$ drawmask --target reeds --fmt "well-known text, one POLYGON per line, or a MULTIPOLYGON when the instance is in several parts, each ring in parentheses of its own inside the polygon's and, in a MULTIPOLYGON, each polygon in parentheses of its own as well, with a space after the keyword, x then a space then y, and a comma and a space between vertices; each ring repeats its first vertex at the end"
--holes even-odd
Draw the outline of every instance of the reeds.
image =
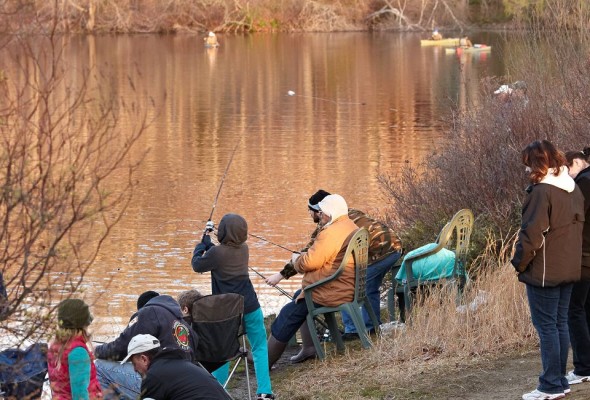
POLYGON ((297 372, 296 380, 292 382, 287 376, 282 378, 276 391, 286 398, 295 399, 334 399, 379 398, 406 398, 403 393, 412 387, 411 381, 422 372, 475 359, 492 357, 501 354, 530 350, 537 344, 537 337, 530 321, 524 285, 518 282, 516 275, 506 256, 510 253, 511 243, 507 243, 499 253, 495 242, 491 242, 477 262, 480 273, 477 280, 468 284, 462 297, 461 305, 457 306, 455 289, 449 284, 430 290, 429 296, 417 295, 416 306, 408 318, 405 328, 386 333, 374 339, 373 348, 368 350, 348 350, 346 356, 332 357, 325 363, 317 363, 297 372))

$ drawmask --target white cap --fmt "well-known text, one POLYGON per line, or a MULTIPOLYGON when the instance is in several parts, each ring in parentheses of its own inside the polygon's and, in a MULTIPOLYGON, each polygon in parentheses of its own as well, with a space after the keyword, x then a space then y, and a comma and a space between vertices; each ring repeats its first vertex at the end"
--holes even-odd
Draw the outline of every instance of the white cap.
POLYGON ((501 85, 495 92, 494 90, 494 94, 500 94, 505 93, 510 94, 514 90, 507 85, 501 85))
POLYGON ((133 355, 142 353, 160 347, 160 343, 158 339, 152 335, 146 334, 138 334, 131 339, 128 345, 128 354, 121 362, 123 365, 133 355))
POLYGON ((321 211, 325 213, 331 217, 330 221, 327 225, 331 224, 334 221, 340 217, 348 214, 348 207, 346 202, 344 198, 337 194, 333 194, 327 196, 318 204, 321 211))
POLYGON ((210 31, 208 35, 211 37, 214 37, 216 35, 214 33, 210 31))

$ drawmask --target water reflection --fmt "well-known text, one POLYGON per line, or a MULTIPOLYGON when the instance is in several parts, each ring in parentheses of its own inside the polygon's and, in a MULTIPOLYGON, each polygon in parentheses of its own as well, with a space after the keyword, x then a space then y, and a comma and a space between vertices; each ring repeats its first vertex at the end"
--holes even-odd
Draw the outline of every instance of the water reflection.
MULTIPOLYGON (((200 36, 133 36, 71 37, 68 55, 79 73, 90 64, 110 73, 93 82, 104 93, 111 93, 128 101, 153 101, 157 106, 149 129, 136 152, 150 150, 137 176, 140 186, 125 217, 103 248, 85 287, 90 298, 104 295, 94 308, 98 319, 116 331, 134 309, 137 295, 149 289, 174 295, 193 287, 209 293, 209 274, 198 275, 190 268, 190 258, 195 242, 199 239, 233 149, 237 149, 216 206, 213 220, 218 221, 225 212, 241 213, 248 221, 250 232, 295 250, 305 244, 313 226, 305 208, 308 196, 320 188, 343 195, 351 206, 371 212, 384 206, 376 177, 379 172, 397 172, 405 162, 416 163, 445 143, 442 119, 449 114, 451 105, 478 101, 480 77, 502 73, 502 66, 493 53, 484 58, 447 56, 442 48, 420 48, 418 36, 394 34, 340 33, 336 34, 294 34, 223 37, 219 49, 204 49, 200 36), (129 90, 128 80, 133 80, 136 92, 129 90), (298 96, 286 95, 290 89, 298 96)), ((262 240, 249 237, 251 264, 264 276, 280 270, 291 254, 262 240)), ((287 300, 252 273, 265 314, 276 310, 287 300)), ((301 282, 295 278, 281 282, 287 291, 295 289, 301 282)), ((127 127, 135 121, 122 121, 127 127)))

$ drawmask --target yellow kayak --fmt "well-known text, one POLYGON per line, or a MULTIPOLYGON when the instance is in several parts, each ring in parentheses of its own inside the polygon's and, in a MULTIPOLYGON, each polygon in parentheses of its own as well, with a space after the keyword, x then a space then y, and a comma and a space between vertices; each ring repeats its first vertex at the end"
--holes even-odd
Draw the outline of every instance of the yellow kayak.
POLYGON ((433 40, 429 39, 425 40, 421 40, 421 46, 431 46, 435 45, 442 46, 458 46, 459 44, 460 38, 445 38, 447 39, 433 40))
POLYGON ((482 45, 474 45, 473 47, 461 48, 462 47, 453 48, 449 48, 445 49, 445 53, 448 54, 453 54, 458 53, 456 54, 465 53, 477 53, 490 52, 492 48, 492 46, 482 45))

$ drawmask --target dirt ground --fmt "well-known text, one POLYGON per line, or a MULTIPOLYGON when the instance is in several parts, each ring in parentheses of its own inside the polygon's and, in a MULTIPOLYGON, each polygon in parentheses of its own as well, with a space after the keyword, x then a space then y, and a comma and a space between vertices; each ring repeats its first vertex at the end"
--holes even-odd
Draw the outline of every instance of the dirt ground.
MULTIPOLYGON (((457 365, 454 368, 434 371, 420 375, 405 388, 401 387, 381 399, 385 400, 422 399, 450 399, 483 400, 520 399, 523 394, 536 388, 538 374, 541 368, 539 352, 535 351, 524 355, 504 356, 489 360, 479 360, 467 364, 457 365)), ((237 400, 248 400, 245 376, 243 371, 234 378, 230 386, 229 393, 237 400)), ((572 391, 565 400, 590 400, 590 382, 571 386, 572 391)), ((290 365, 289 358, 298 352, 298 347, 289 347, 272 371, 284 368, 295 368, 290 365)), ((253 369, 251 369, 250 377, 254 396, 256 386, 253 369)), ((281 397, 280 391, 275 391, 278 400, 288 400, 281 397)), ((570 367, 568 371, 572 369, 570 353, 570 367)))

